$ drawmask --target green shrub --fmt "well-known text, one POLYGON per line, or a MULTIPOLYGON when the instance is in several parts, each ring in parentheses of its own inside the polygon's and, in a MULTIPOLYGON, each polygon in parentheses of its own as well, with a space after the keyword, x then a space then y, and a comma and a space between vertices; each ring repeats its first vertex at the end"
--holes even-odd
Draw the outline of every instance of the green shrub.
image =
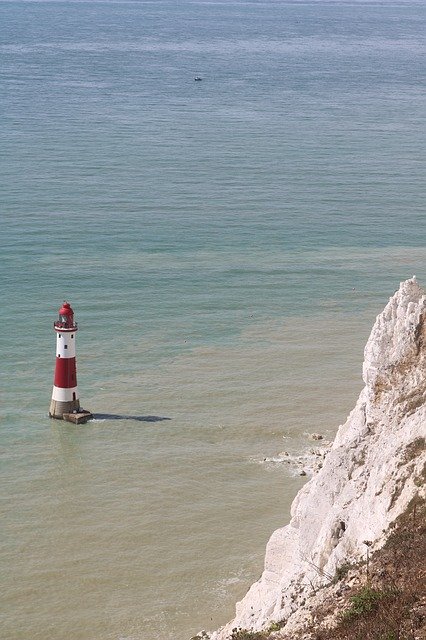
POLYGON ((233 628, 231 635, 231 640, 266 640, 266 636, 264 632, 259 632, 249 631, 245 629, 237 628, 233 628))
POLYGON ((334 578, 334 582, 337 582, 343 579, 347 574, 351 567, 351 563, 345 562, 336 568, 336 570, 334 578))
POLYGON ((343 620, 350 620, 358 616, 363 615, 372 611, 377 607, 378 603, 384 596, 384 592, 373 589, 366 585, 360 592, 350 598, 351 607, 343 613, 343 620))

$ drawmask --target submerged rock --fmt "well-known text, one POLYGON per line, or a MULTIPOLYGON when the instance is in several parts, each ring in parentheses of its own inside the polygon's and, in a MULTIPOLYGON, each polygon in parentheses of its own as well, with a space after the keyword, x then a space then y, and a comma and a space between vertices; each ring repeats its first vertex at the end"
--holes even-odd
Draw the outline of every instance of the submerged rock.
POLYGON ((402 283, 383 311, 377 318, 366 346, 363 373, 365 386, 345 424, 340 427, 331 448, 321 461, 322 466, 297 495, 292 506, 290 523, 272 534, 267 546, 264 571, 259 581, 252 585, 244 599, 236 605, 236 619, 211 636, 217 640, 228 638, 235 627, 259 630, 278 620, 288 624, 283 629, 292 628, 297 618, 302 619, 304 609, 309 610, 309 601, 314 590, 329 583, 342 564, 356 562, 365 556, 365 540, 370 541, 372 550, 383 546, 390 526, 416 496, 424 493, 426 410, 426 298, 415 277, 402 283))

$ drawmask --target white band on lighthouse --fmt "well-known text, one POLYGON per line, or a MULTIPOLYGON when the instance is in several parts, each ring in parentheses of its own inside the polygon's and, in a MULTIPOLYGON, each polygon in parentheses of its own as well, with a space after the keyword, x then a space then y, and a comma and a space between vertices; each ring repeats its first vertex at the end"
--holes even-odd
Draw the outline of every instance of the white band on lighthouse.
POLYGON ((70 402, 78 400, 78 394, 77 387, 71 388, 64 388, 53 386, 52 396, 52 400, 60 402, 70 402))
POLYGON ((76 353, 75 340, 75 334, 71 333, 57 333, 57 340, 56 357, 67 358, 75 357, 76 353))

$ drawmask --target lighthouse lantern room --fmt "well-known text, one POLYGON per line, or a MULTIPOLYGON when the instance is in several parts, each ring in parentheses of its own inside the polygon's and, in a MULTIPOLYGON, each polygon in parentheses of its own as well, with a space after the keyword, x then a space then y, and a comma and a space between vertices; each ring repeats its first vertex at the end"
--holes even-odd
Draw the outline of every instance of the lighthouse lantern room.
POLYGON ((53 390, 49 413, 50 417, 67 420, 76 423, 86 422, 90 418, 94 416, 89 412, 81 409, 77 385, 76 362, 76 334, 78 327, 74 319, 74 314, 73 310, 68 302, 64 302, 59 311, 58 320, 54 322, 54 329, 56 333, 56 359, 53 390))

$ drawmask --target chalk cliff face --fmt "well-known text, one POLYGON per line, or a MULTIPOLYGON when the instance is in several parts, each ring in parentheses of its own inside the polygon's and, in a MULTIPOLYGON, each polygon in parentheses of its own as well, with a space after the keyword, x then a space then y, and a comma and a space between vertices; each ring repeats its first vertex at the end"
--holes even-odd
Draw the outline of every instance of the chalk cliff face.
POLYGON ((424 490, 426 415, 426 296, 414 278, 402 283, 383 311, 377 318, 366 346, 363 373, 365 386, 345 424, 341 426, 321 469, 300 491, 293 502, 290 524, 274 532, 267 545, 264 571, 259 581, 252 586, 242 601, 237 604, 235 620, 212 636, 220 640, 228 637, 233 626, 257 630, 267 627, 272 622, 287 620, 289 629, 294 624, 314 588, 326 584, 344 562, 353 562, 365 558, 366 548, 365 541, 371 542, 371 549, 377 549, 384 543, 389 526, 407 507, 411 500, 424 490))

